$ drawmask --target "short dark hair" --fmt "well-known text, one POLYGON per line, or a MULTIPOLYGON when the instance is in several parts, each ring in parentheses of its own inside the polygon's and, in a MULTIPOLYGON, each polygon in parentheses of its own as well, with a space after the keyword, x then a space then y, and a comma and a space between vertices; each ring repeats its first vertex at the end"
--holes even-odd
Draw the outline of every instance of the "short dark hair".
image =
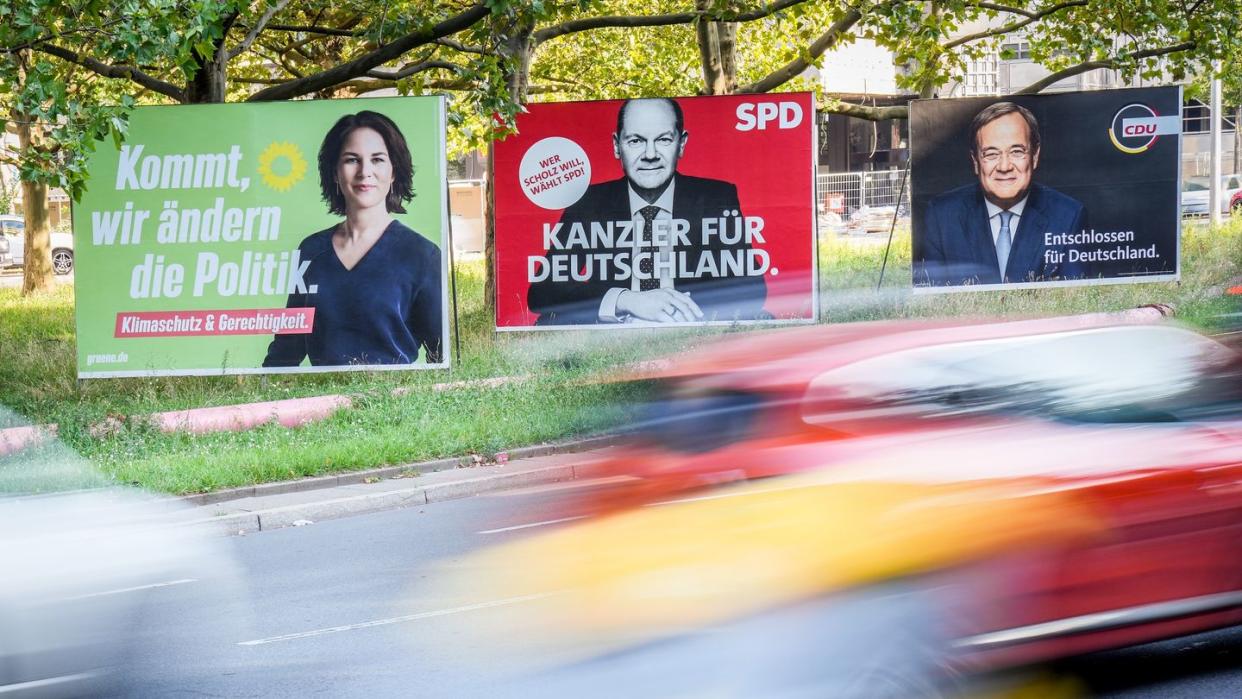
POLYGON ((1011 102, 1003 101, 989 105, 975 115, 970 124, 970 151, 973 157, 977 150, 978 140, 978 132, 987 124, 1006 115, 1015 113, 1020 115, 1027 124, 1029 145, 1032 152, 1037 152, 1040 147, 1040 134, 1037 120, 1031 111, 1026 108, 1011 102))
POLYGON ((674 100, 670 98, 636 98, 625 100, 618 112, 616 131, 618 135, 622 133, 625 113, 629 105, 635 102, 646 101, 654 101, 666 103, 672 110, 674 114, 676 132, 680 134, 684 132, 684 118, 682 110, 679 104, 674 100))
POLYGON ((370 110, 342 116, 326 134, 318 154, 319 175, 323 200, 329 205, 329 214, 345 215, 345 199, 336 180, 336 170, 344 143, 350 133, 361 128, 369 128, 379 133, 385 142, 393 172, 393 182, 385 201, 388 212, 407 213, 404 204, 415 196, 412 183, 414 171, 412 160, 406 140, 394 122, 385 115, 370 110))

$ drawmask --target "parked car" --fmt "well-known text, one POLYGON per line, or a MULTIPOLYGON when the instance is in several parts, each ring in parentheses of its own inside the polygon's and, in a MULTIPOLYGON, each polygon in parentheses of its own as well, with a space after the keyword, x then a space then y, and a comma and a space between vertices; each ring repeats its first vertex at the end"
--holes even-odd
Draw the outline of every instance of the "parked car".
POLYGON ((597 475, 600 485, 630 496, 629 507, 564 525, 557 531, 504 544, 460 565, 472 580, 496 581, 483 595, 533 599, 509 632, 562 649, 569 661, 548 680, 599 696, 616 696, 611 681, 663 696, 928 696, 925 687, 955 680, 960 671, 991 670, 1185 635, 1242 622, 1242 356, 1206 336, 1165 322, 1138 324, 1091 316, 998 323, 869 323, 754 334, 705 345, 654 369, 667 391, 635 436, 597 475), (670 691, 691 678, 698 686, 670 691))
MULTIPOLYGON (((6 266, 24 267, 25 231, 25 223, 23 217, 12 215, 0 215, 0 233, 8 241, 10 259, 6 266)), ((64 275, 74 271, 74 250, 73 237, 71 233, 52 231, 51 238, 52 267, 55 274, 64 275)))
MULTIPOLYGON (((1210 181, 1209 177, 1189 177, 1184 180, 1181 200, 1182 216, 1196 216, 1207 215, 1209 211, 1210 181)), ((1236 174, 1230 174, 1221 176, 1221 213, 1237 212, 1242 209, 1242 175, 1236 174)))

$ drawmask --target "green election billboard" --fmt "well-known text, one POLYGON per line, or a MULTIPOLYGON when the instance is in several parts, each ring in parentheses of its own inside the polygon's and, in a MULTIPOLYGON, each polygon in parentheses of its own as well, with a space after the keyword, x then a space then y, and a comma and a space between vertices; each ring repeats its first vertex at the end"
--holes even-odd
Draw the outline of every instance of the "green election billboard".
POLYGON ((427 368, 448 366, 447 215, 443 99, 438 96, 268 103, 141 107, 132 113, 128 135, 119 147, 101 144, 90 161, 88 189, 74 209, 78 377, 85 378, 427 368))

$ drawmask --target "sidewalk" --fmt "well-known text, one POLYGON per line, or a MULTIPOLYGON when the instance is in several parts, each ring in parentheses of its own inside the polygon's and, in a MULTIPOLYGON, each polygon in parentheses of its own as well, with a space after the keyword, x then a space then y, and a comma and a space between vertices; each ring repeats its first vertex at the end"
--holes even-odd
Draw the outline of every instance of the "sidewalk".
POLYGON ((218 527, 226 535, 240 535, 371 512, 433 503, 512 488, 564 481, 594 476, 592 466, 607 454, 609 441, 603 439, 531 448, 509 452, 515 458, 506 463, 464 467, 457 464, 468 459, 455 459, 258 486, 180 498, 195 506, 187 523, 218 527), (428 470, 441 465, 445 470, 428 470))

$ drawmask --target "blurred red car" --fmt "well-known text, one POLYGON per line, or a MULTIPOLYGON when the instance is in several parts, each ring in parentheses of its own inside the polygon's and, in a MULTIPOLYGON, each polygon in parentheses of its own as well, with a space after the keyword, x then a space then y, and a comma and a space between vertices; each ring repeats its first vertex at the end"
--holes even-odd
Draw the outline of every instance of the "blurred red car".
POLYGON ((658 382, 657 394, 624 434, 624 448, 596 469, 611 485, 595 492, 588 505, 601 511, 624 508, 723 482, 781 475, 817 468, 880 449, 923 440, 934 434, 1020 419, 1044 423, 1074 419, 1098 422, 1106 412, 1143 406, 1058 404, 1065 392, 1098 386, 1099 369, 1134 372, 1116 380, 1142 383, 1159 379, 1165 358, 1141 354, 1138 365, 1100 362, 1098 358, 1142 346, 1150 336, 1178 346, 1169 352, 1192 351, 1179 345, 1223 351, 1217 344, 1190 331, 1160 323, 1162 310, 1146 307, 1132 312, 1004 322, 901 321, 821 326, 746 335, 704 345, 678 356, 646 365, 622 378, 658 382))
MULTIPOLYGON (((597 469, 608 485, 587 495, 587 509, 600 514, 642 505, 667 507, 714 497, 711 484, 772 477, 775 488, 796 472, 832 473, 831 480, 935 484, 999 483, 1027 494, 1063 493, 1100 526, 1078 541, 996 550, 919 564, 924 575, 939 570, 969 571, 979 590, 953 613, 957 659, 966 666, 993 667, 1040 660, 1181 635, 1242 622, 1242 408, 1242 357, 1200 333, 1137 316, 1100 315, 997 323, 899 322, 816 327, 736 337, 644 369, 640 377, 660 380, 664 391, 632 432, 630 441, 597 469)), ((891 542, 861 543, 872 558, 891 542)), ((893 556, 909 561, 910 551, 892 551, 893 556)), ((997 533, 1010 523, 996 520, 997 533)))

